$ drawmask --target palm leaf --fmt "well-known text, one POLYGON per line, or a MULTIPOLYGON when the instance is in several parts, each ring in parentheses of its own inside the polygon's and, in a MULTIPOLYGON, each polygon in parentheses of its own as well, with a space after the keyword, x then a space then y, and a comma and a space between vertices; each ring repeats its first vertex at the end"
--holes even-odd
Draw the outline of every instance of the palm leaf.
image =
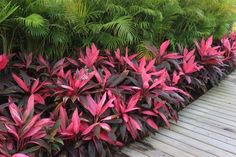
POLYGON ((33 13, 33 14, 30 15, 26 17, 21 17, 17 18, 17 20, 24 28, 29 35, 36 37, 44 36, 48 34, 49 30, 48 24, 46 19, 44 19, 41 15, 33 13))
POLYGON ((116 36, 113 36, 109 33, 104 32, 100 34, 97 41, 99 41, 100 44, 104 46, 104 48, 107 48, 113 50, 122 46, 122 44, 123 46, 125 42, 120 38, 116 36))
POLYGON ((138 55, 137 58, 141 58, 144 57, 149 60, 149 59, 153 59, 155 57, 153 53, 151 51, 147 50, 146 46, 144 45, 151 45, 151 44, 147 42, 143 42, 137 46, 138 55))
POLYGON ((129 16, 122 16, 117 18, 116 18, 109 22, 103 25, 102 27, 104 30, 108 30, 113 31, 114 35, 115 36, 119 37, 123 40, 128 44, 130 44, 134 43, 137 39, 136 32, 135 34, 134 24, 131 17, 129 16))
MULTIPOLYGON (((8 2, 10 3, 0 5, 0 24, 3 22, 10 16, 18 9, 18 7, 14 5, 12 6, 11 2, 8 2)), ((3 0, 2 4, 4 2, 3 0)))

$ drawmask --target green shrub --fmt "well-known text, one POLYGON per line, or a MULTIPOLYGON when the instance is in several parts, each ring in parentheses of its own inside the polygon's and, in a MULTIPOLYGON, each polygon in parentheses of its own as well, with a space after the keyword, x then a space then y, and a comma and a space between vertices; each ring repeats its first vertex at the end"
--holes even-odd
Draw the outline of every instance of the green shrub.
MULTIPOLYGON (((216 38, 220 38, 230 30, 231 25, 234 20, 233 0, 144 0, 84 0, 24 0, 20 1, 16 0, 2 0, 0 3, 0 31, 1 41, 0 51, 8 52, 17 51, 28 52, 30 51, 43 53, 45 55, 58 58, 71 53, 75 48, 89 46, 93 41, 101 48, 105 48, 114 49, 118 47, 123 48, 127 46, 134 51, 141 47, 145 43, 149 43, 158 46, 166 39, 171 39, 171 49, 176 50, 174 45, 178 44, 183 47, 190 44, 194 40, 214 34, 216 38)), ((144 51, 142 51, 141 56, 149 54, 144 51)))

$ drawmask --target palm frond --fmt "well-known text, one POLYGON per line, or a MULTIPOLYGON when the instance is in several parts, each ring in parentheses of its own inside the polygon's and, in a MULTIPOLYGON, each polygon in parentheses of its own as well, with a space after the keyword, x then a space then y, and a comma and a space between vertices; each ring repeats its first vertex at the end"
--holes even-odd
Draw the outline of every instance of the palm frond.
POLYGON ((135 30, 133 22, 131 17, 129 16, 121 16, 121 17, 113 19, 113 20, 103 25, 102 27, 104 30, 113 31, 114 35, 115 36, 119 37, 127 43, 130 44, 134 43, 137 39, 137 37, 135 33, 135 30))
POLYGON ((144 42, 140 43, 137 47, 138 56, 137 57, 139 58, 143 58, 144 57, 149 60, 149 59, 153 59, 155 57, 153 53, 150 51, 146 49, 145 45, 150 45, 152 44, 147 42, 144 42))
POLYGON ((107 5, 106 8, 106 12, 108 12, 108 14, 113 15, 118 15, 116 14, 121 15, 127 15, 128 13, 126 8, 120 5, 117 5, 113 3, 111 3, 107 5))
POLYGON ((49 34, 49 39, 50 43, 51 43, 56 46, 63 45, 67 45, 69 41, 69 37, 68 34, 67 34, 65 29, 56 27, 52 27, 54 28, 51 28, 51 30, 49 34))
POLYGON ((154 17, 156 17, 158 15, 156 11, 150 8, 146 8, 141 6, 135 5, 130 7, 130 11, 135 15, 133 16, 140 14, 147 16, 154 17))
POLYGON ((4 1, 2 1, 0 7, 0 24, 4 21, 15 12, 18 8, 18 6, 14 5, 12 5, 11 1, 6 4, 4 4, 4 1))
POLYGON ((24 28, 29 35, 36 37, 44 36, 48 34, 49 30, 48 24, 46 19, 44 19, 41 15, 37 14, 34 14, 34 13, 26 17, 21 17, 17 18, 17 20, 24 28))
POLYGON ((116 36, 113 36, 109 33, 104 32, 100 34, 97 41, 99 41, 100 44, 105 46, 103 47, 106 48, 113 50, 122 46, 122 44, 123 46, 125 42, 120 38, 116 36))

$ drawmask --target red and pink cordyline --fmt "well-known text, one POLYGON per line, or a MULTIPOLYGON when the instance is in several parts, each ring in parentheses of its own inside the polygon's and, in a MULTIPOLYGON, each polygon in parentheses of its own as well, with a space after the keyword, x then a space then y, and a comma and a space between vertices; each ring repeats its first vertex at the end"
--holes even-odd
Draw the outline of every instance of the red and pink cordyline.
MULTIPOLYGON (((197 75, 208 67, 223 68, 226 61, 231 61, 235 59, 235 42, 228 38, 222 38, 222 47, 217 46, 213 46, 213 36, 206 40, 202 39, 201 44, 195 43, 198 51, 185 49, 184 48, 183 53, 169 53, 167 51, 170 41, 165 41, 158 49, 147 45, 147 49, 152 52, 156 56, 151 61, 144 58, 136 59, 136 54, 128 56, 128 49, 125 50, 125 55, 121 55, 121 50, 116 50, 113 57, 111 52, 106 50, 105 55, 101 55, 99 51, 93 43, 91 48, 86 48, 86 53, 81 52, 77 60, 70 57, 64 58, 56 62, 53 66, 40 55, 35 59, 32 53, 23 56, 21 62, 13 65, 15 69, 12 73, 12 78, 11 82, 14 86, 15 93, 10 95, 8 103, 8 116, 0 111, 0 124, 3 124, 4 128, 0 128, 0 157, 20 157, 35 156, 34 152, 23 154, 24 150, 37 147, 36 152, 43 149, 50 150, 45 144, 48 140, 51 142, 57 138, 62 139, 64 143, 72 143, 73 147, 65 145, 63 146, 73 152, 82 153, 85 147, 91 150, 96 150, 97 154, 104 153, 103 148, 109 145, 120 147, 124 145, 127 141, 139 139, 149 131, 158 131, 161 122, 170 128, 168 117, 177 120, 177 115, 175 109, 184 104, 186 99, 192 99, 191 95, 182 86, 190 86, 197 75), (175 63, 168 68, 164 66, 167 63, 175 63), (25 73, 19 73, 19 69, 25 73), (33 58, 36 63, 32 62, 33 58), (14 150, 13 154, 10 150, 14 150), (23 103, 21 98, 24 98, 23 103)), ((0 55, 0 70, 4 69, 9 61, 7 55, 0 55)))

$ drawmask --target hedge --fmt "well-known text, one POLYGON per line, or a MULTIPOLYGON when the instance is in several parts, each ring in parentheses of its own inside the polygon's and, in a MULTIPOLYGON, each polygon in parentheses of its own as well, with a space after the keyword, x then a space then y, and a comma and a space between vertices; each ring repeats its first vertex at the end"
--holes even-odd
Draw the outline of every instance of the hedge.
POLYGON ((63 58, 55 62, 50 62, 41 55, 36 56, 32 53, 22 53, 10 55, 0 54, 0 69, 1 73, 0 94, 0 157, 40 157, 61 156, 98 157, 113 156, 115 150, 131 142, 137 140, 157 131, 162 124, 170 127, 168 119, 178 120, 177 112, 211 87, 218 84, 221 79, 235 68, 236 54, 236 34, 230 34, 214 44, 212 35, 206 40, 202 39, 201 43, 195 42, 196 50, 184 49, 180 52, 169 52, 168 47, 170 43, 168 40, 162 43, 160 48, 146 45, 145 48, 153 54, 154 58, 149 60, 142 58, 138 59, 136 54, 129 55, 127 48, 124 56, 119 48, 114 52, 105 49, 102 54, 94 44, 86 49, 86 53, 80 52, 77 58, 69 57, 63 58))

